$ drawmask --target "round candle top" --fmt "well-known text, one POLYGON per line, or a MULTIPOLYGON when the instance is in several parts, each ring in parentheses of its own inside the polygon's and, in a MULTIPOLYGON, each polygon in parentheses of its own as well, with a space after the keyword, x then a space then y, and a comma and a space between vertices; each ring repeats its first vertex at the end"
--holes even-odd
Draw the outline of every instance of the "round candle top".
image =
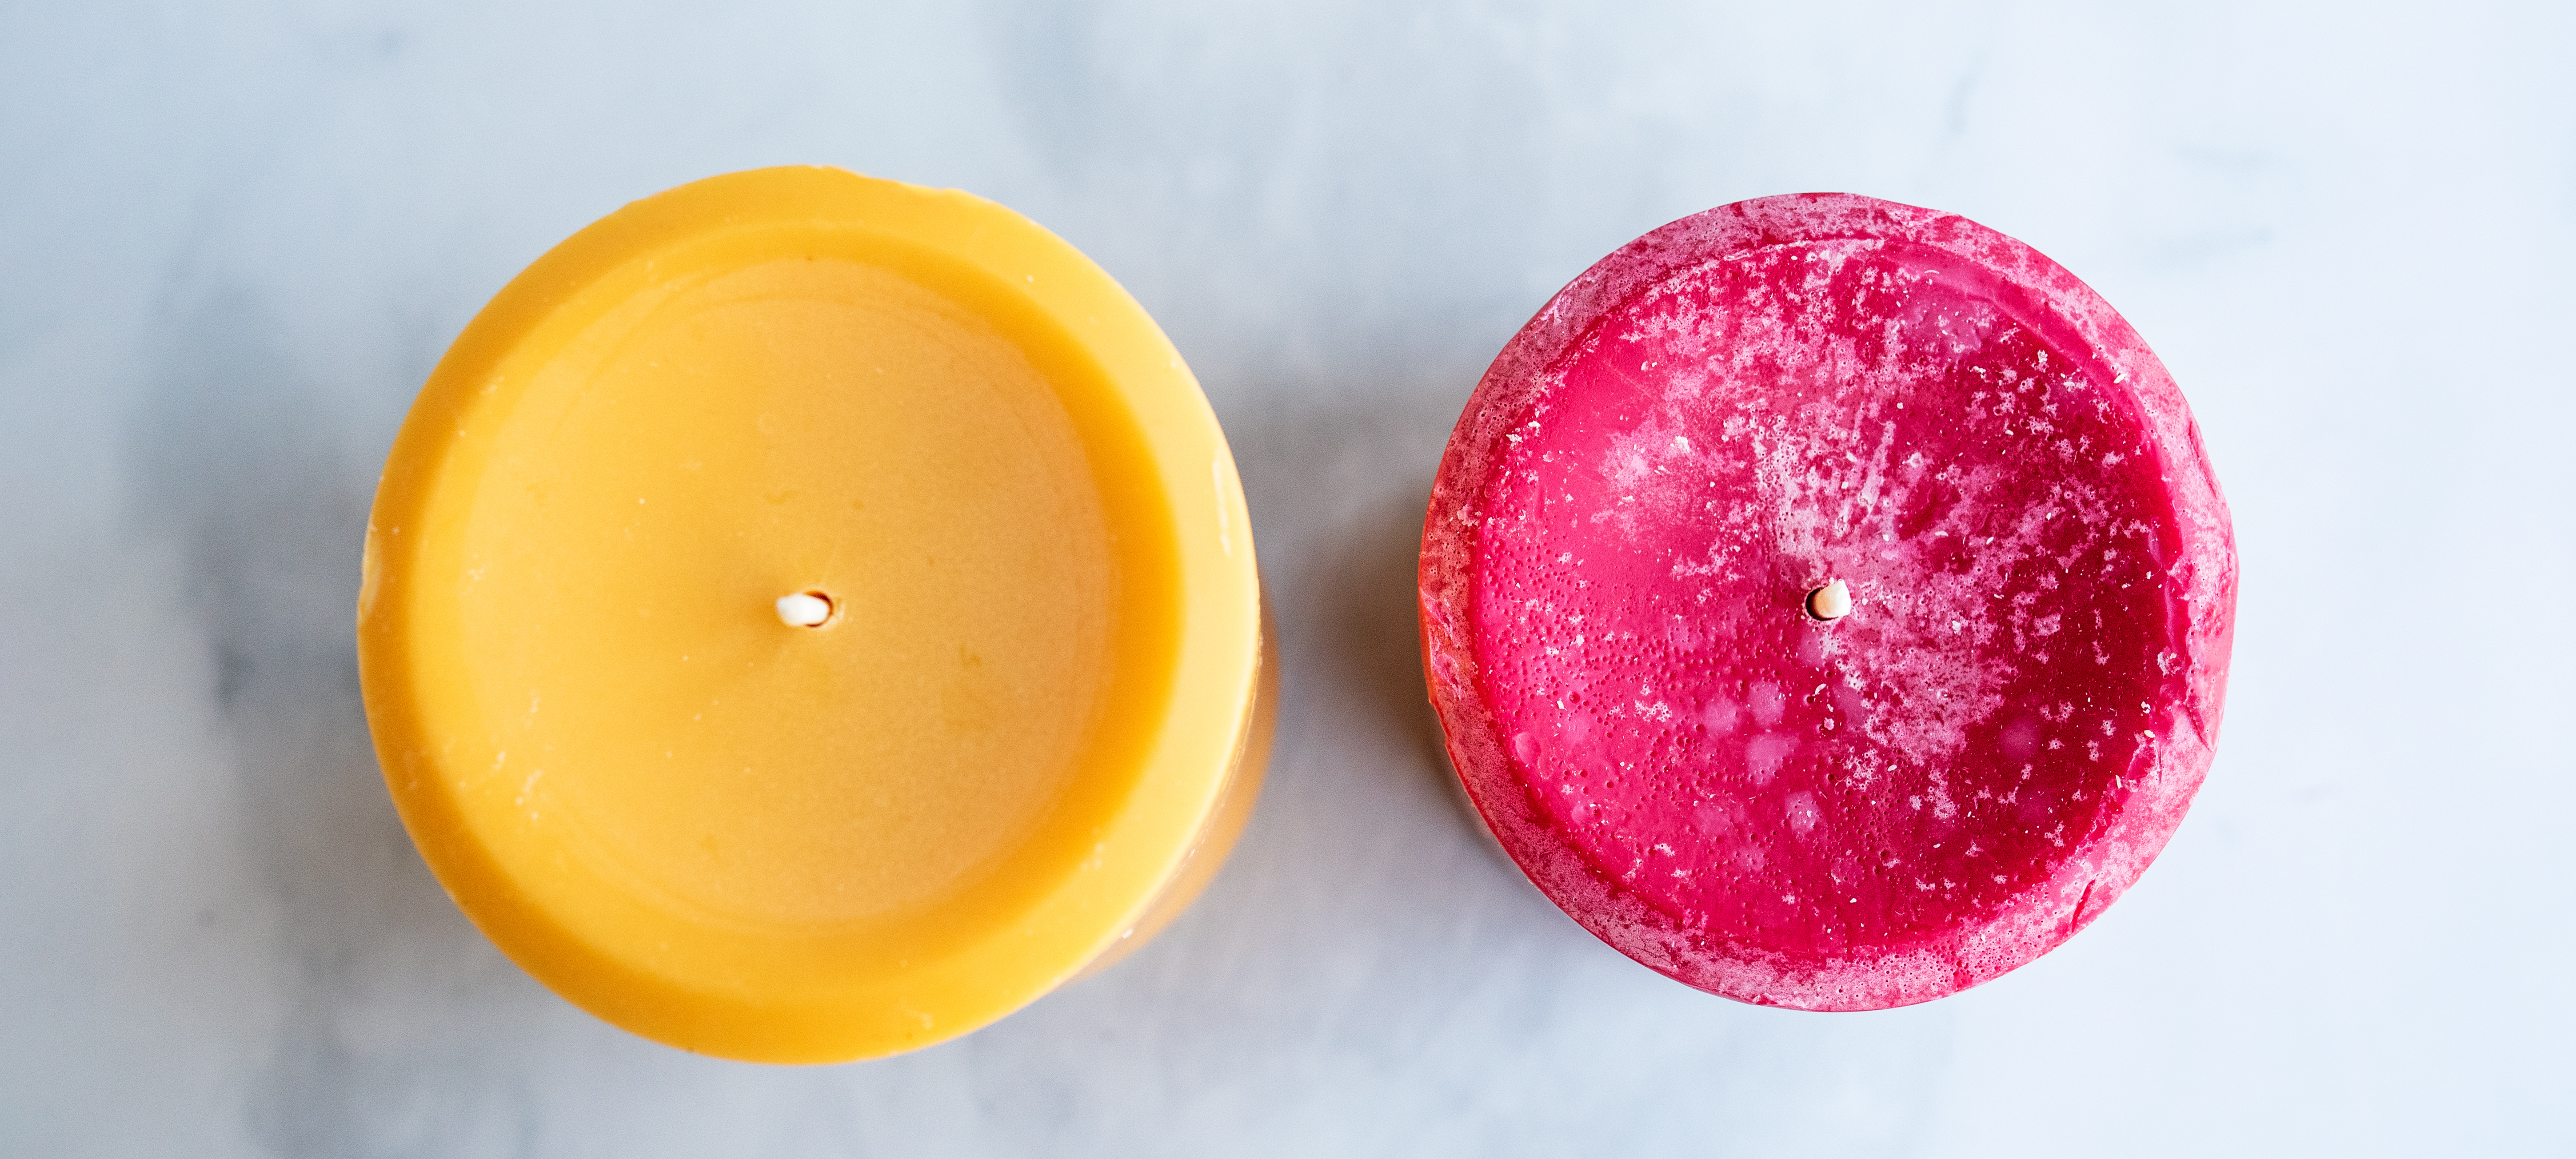
POLYGON ((1931 999, 1994 977, 2054 947, 2119 897, 2165 843, 2205 773, 2220 722, 2236 582, 2229 518, 2182 396, 2135 332, 2088 287, 2025 245, 1958 217, 1851 195, 1799 195, 1731 204, 1663 227, 1605 259, 1557 295, 1505 349, 1478 387, 1443 458, 1426 526, 1420 590, 1430 685, 1461 780, 1502 845, 1547 894, 1609 944, 1682 982, 1747 1002, 1814 1009, 1874 1009, 1931 999))
POLYGON ((1106 274, 1051 234, 991 202, 809 167, 712 178, 632 205, 549 252, 485 308, 438 367, 397 441, 370 520, 359 644, 371 726, 405 824, 458 903, 517 961, 572 1000, 638 1033, 708 1053, 775 1061, 826 1061, 883 1054, 962 1034, 1028 1001, 1122 942, 1238 801, 1260 665, 1257 575, 1232 462, 1204 398, 1160 331, 1106 274))

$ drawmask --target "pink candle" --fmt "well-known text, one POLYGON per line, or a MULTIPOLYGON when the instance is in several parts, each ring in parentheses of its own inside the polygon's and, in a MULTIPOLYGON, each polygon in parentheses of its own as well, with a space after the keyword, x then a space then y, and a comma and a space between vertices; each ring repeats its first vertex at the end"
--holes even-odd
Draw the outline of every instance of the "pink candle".
POLYGON ((1446 449, 1427 518, 1419 583, 1430 688, 1464 787, 1506 851, 1569 914, 1620 951, 1684 983, 1746 1002, 1811 1009, 1866 1010, 1929 1000, 1995 977, 2053 948, 2116 900, 2164 845, 2203 778, 2220 728, 2237 575, 2228 514, 2183 397, 2135 331, 2088 287, 2028 246, 1962 218, 1858 196, 1823 194, 1743 201, 1670 224, 1608 256, 1554 297, 1502 352, 1476 390, 1446 449))

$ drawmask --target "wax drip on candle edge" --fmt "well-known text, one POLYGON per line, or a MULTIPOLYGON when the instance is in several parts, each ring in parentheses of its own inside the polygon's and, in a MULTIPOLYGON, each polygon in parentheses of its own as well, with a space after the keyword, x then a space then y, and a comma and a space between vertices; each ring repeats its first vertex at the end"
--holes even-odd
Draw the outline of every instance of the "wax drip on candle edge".
POLYGON ((817 591, 808 591, 781 597, 775 603, 776 613, 781 621, 791 627, 817 628, 827 624, 836 614, 836 605, 827 594, 817 591))
POLYGON ((1805 610, 1810 617, 1820 622, 1830 623, 1848 614, 1852 608, 1852 601, 1846 581, 1835 579, 1810 591, 1804 602, 1805 610))

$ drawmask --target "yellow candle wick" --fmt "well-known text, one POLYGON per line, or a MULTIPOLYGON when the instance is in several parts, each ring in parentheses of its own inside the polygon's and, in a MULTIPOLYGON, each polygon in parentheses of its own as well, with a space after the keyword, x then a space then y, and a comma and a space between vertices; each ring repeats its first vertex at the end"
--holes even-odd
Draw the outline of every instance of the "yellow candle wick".
POLYGON ((788 626, 811 628, 822 626, 833 617, 835 609, 833 602, 827 596, 817 592, 801 592, 781 597, 774 603, 777 617, 788 626))

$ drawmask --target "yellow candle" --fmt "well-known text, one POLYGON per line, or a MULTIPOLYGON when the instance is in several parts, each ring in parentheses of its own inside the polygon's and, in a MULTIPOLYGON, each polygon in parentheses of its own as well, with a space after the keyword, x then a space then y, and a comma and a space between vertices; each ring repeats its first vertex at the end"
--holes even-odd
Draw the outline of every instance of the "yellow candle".
POLYGON ((1252 537, 1229 450, 1196 382, 1154 322, 1107 274, 1053 234, 993 202, 820 168, 779 168, 714 177, 635 203, 580 232, 523 272, 478 315, 439 364, 398 435, 371 513, 357 623, 365 702, 382 769, 414 842, 456 901, 507 954, 567 999, 633 1032, 702 1053, 765 1061, 839 1061, 915 1049, 983 1026, 1150 937, 1214 873, 1256 796, 1270 703, 1252 537))

